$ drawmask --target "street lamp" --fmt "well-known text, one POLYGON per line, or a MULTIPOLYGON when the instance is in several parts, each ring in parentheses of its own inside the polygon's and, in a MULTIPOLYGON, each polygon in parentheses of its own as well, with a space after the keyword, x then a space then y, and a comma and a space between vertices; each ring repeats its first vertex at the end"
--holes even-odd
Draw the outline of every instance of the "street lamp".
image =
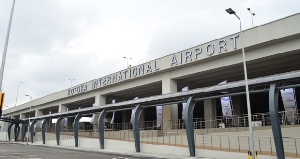
POLYGON ((12 8, 11 11, 9 23, 7 32, 6 37, 4 49, 2 57, 2 60, 0 74, 0 91, 2 91, 2 82, 3 78, 4 70, 5 63, 7 50, 9 38, 11 25, 12 21, 13 14, 15 2, 15 0, 13 0, 12 8))
POLYGON ((71 84, 71 88, 72 86, 72 82, 76 79, 67 79, 70 80, 71 84))
POLYGON ((15 107, 17 105, 17 101, 19 88, 20 84, 24 83, 22 82, 21 81, 18 85, 16 98, 15 107))
POLYGON ((30 97, 30 105, 29 118, 28 128, 27 139, 27 146, 28 144, 29 140, 29 136, 30 122, 30 118, 31 118, 30 114, 31 110, 31 106, 32 96, 28 95, 26 95, 24 96, 30 97))
POLYGON ((127 61, 127 69, 129 65, 128 64, 128 60, 133 58, 122 57, 125 58, 127 61))
POLYGON ((230 14, 233 14, 239 19, 240 23, 240 35, 242 51, 243 58, 244 76, 245 80, 246 94, 247 103, 248 119, 249 131, 249 135, 250 149, 252 156, 253 159, 255 159, 254 148, 253 132, 252 127, 251 110, 250 104, 249 91, 248 84, 247 71, 245 57, 245 53, 242 38, 242 32, 241 19, 236 15, 235 11, 230 8, 225 10, 227 11, 226 12, 230 14))
POLYGON ((254 26, 253 23, 253 16, 255 16, 255 13, 252 13, 250 9, 251 8, 247 8, 247 11, 248 9, 251 15, 252 23, 252 28, 254 26))

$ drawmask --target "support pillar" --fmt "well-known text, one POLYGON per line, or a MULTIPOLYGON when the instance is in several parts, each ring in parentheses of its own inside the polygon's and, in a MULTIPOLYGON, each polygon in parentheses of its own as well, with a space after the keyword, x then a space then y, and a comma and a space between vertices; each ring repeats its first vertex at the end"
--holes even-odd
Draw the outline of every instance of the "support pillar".
MULTIPOLYGON (((102 94, 97 94, 95 97, 95 104, 93 105, 98 106, 105 106, 106 104, 106 96, 100 95, 102 94)), ((98 122, 99 114, 94 114, 94 119, 93 128, 93 132, 95 132, 99 129, 98 124, 99 126, 98 122)))
POLYGON ((23 124, 22 122, 21 133, 21 141, 24 142, 25 142, 24 138, 25 140, 25 137, 27 131, 26 130, 28 129, 26 129, 28 125, 28 123, 24 122, 23 124))
MULTIPOLYGON (((59 107, 58 112, 60 113, 69 111, 68 110, 68 109, 66 105, 60 104, 59 107)), ((59 126, 61 127, 59 128, 64 130, 62 131, 66 131, 70 128, 69 127, 67 123, 65 124, 66 123, 62 124, 60 122, 59 126)), ((57 130, 56 123, 55 125, 55 126, 57 130)), ((67 118, 66 116, 65 118, 67 118)))
POLYGON ((106 113, 105 108, 100 114, 98 120, 98 135, 99 137, 100 149, 104 149, 104 134, 105 120, 105 116, 107 115, 107 111, 106 113))
POLYGON ((46 130, 45 126, 48 121, 48 118, 45 118, 42 122, 42 129, 41 127, 42 131, 41 129, 42 135, 42 139, 44 145, 45 143, 45 134, 46 130))
POLYGON ((204 110, 205 124, 205 128, 212 128, 214 124, 212 123, 215 121, 216 113, 216 100, 214 99, 206 99, 208 100, 204 100, 204 110))
POLYGON ((8 128, 7 132, 8 130, 8 141, 11 141, 11 129, 14 124, 15 123, 9 123, 8 128))
POLYGON ((19 140, 18 139, 19 134, 20 130, 20 128, 19 123, 15 123, 14 132, 15 137, 15 141, 19 140))
POLYGON ((276 90, 276 85, 275 83, 270 85, 269 98, 269 103, 270 117, 274 139, 276 149, 277 157, 279 159, 285 159, 284 152, 282 136, 280 124, 280 120, 278 112, 278 96, 279 92, 280 91, 276 90))
POLYGON ((79 112, 79 114, 77 114, 74 120, 73 128, 74 130, 74 135, 75 143, 75 147, 78 147, 78 136, 79 124, 79 120, 80 120, 82 116, 79 112))
POLYGON ((133 131, 135 142, 135 144, 136 152, 140 152, 140 135, 139 120, 142 110, 143 110, 141 106, 138 105, 137 107, 136 105, 133 116, 133 120, 131 121, 133 121, 132 126, 133 124, 133 131))
POLYGON ((25 119, 26 117, 24 113, 20 113, 20 115, 19 119, 25 119))
MULTIPOLYGON (((35 112, 35 117, 42 116, 44 115, 42 111, 40 109, 36 109, 35 112)), ((43 121, 37 121, 36 125, 37 123, 36 130, 37 132, 41 131, 41 122, 43 121)))
POLYGON ((193 97, 189 97, 187 101, 187 107, 185 108, 184 115, 186 130, 187 138, 189 149, 190 155, 191 157, 195 157, 195 148, 194 131, 193 118, 193 114, 195 103, 193 100, 193 97))
POLYGON ((39 121, 37 120, 33 120, 30 124, 30 133, 31 139, 31 143, 33 143, 34 132, 34 128, 35 124, 39 121))
POLYGON ((61 121, 64 119, 61 115, 57 120, 56 124, 55 125, 56 140, 58 146, 60 143, 60 129, 61 121))
POLYGON ((44 115, 42 111, 40 109, 36 109, 35 112, 35 117, 42 116, 44 115))
POLYGON ((68 111, 67 110, 67 106, 62 104, 60 104, 58 110, 59 113, 64 112, 68 111))
MULTIPOLYGON (((162 109, 163 116, 162 114, 163 119, 162 122, 162 127, 163 129, 167 129, 170 125, 172 121, 177 121, 178 119, 178 108, 177 104, 172 104, 174 105, 163 106, 162 109)), ((162 94, 174 93, 177 92, 177 81, 172 79, 171 80, 170 74, 171 73, 167 72, 166 73, 162 75, 162 94)))

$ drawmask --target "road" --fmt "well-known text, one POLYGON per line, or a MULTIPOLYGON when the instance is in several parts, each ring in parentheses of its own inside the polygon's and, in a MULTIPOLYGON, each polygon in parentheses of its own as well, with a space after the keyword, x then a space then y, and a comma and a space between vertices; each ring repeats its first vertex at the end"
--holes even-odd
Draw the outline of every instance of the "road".
POLYGON ((19 144, 4 142, 0 142, 0 159, 54 159, 157 159, 159 158, 149 157, 141 157, 129 156, 117 154, 113 154, 97 152, 91 152, 74 150, 64 149, 49 147, 30 145, 19 144))

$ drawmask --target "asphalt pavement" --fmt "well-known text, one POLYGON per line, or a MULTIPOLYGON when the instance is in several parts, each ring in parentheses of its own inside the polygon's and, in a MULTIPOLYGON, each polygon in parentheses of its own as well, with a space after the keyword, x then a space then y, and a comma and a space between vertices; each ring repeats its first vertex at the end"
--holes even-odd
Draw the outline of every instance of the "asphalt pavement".
POLYGON ((85 151, 73 149, 57 148, 53 147, 49 147, 38 145, 29 145, 16 143, 6 142, 0 142, 0 158, 7 159, 61 159, 162 159, 164 158, 140 156, 140 157, 125 154, 125 155, 113 153, 105 153, 89 151, 85 151))

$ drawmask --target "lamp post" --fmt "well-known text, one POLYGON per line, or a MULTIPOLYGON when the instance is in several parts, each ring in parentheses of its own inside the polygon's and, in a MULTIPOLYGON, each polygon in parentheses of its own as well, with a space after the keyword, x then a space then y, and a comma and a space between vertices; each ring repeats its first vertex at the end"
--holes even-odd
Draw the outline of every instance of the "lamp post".
POLYGON ((248 83, 247 70, 246 66, 245 53, 242 38, 242 31, 241 20, 237 15, 234 10, 233 11, 230 7, 229 9, 226 9, 226 12, 230 14, 233 14, 239 19, 240 23, 240 35, 242 51, 243 59, 244 74, 245 82, 246 92, 247 106, 248 116, 249 134, 249 139, 250 149, 252 156, 253 159, 255 159, 254 147, 253 132, 252 127, 251 110, 250 103, 249 92, 248 83))
POLYGON ((253 16, 255 16, 255 13, 252 13, 250 9, 251 8, 247 8, 247 11, 248 9, 251 15, 252 23, 252 28, 254 26, 253 23, 253 16))
POLYGON ((71 88, 72 86, 72 82, 76 79, 68 79, 71 83, 71 88))
POLYGON ((127 61, 127 69, 129 65, 128 64, 128 60, 133 58, 122 57, 125 58, 127 61))
POLYGON ((7 32, 6 37, 4 49, 2 57, 2 60, 0 74, 0 91, 2 91, 2 82, 4 73, 4 69, 6 57, 7 50, 9 38, 11 25, 12 21, 13 14, 15 2, 15 0, 13 0, 12 8, 11 11, 9 23, 7 32))
POLYGON ((20 84, 24 83, 22 82, 21 81, 18 85, 16 98, 15 107, 17 105, 17 101, 19 88, 20 84))
POLYGON ((30 118, 31 118, 30 114, 31 110, 31 106, 32 96, 28 95, 26 95, 24 96, 30 97, 30 105, 29 118, 28 128, 27 139, 27 144, 28 146, 29 138, 29 134, 30 130, 29 132, 30 126, 30 118))

